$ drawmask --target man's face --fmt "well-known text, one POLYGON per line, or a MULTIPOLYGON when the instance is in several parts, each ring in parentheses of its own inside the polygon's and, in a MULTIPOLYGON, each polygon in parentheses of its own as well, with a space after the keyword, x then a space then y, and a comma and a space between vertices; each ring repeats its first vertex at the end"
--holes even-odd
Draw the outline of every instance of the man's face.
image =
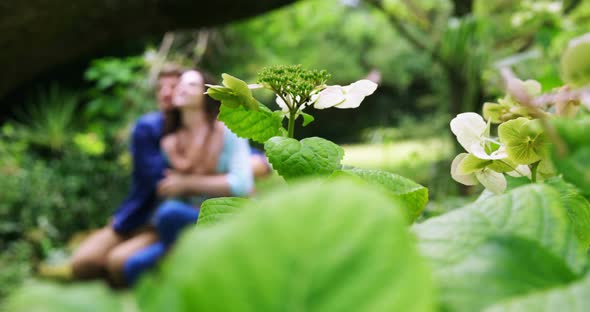
POLYGON ((161 111, 165 111, 173 108, 172 100, 174 94, 175 88, 179 80, 179 77, 174 75, 167 75, 159 78, 157 86, 157 96, 158 106, 161 111))

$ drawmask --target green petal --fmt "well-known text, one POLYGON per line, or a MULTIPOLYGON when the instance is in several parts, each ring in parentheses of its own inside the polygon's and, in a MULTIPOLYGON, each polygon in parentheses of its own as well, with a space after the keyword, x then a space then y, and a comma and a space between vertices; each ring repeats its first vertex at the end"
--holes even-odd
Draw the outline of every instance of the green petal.
POLYGON ((492 163, 492 161, 488 160, 483 160, 476 157, 471 154, 468 154, 459 164, 457 172, 458 173, 462 175, 465 175, 479 171, 483 169, 488 165, 492 163))
POLYGON ((454 180, 464 185, 478 185, 479 181, 475 178, 475 175, 471 174, 462 174, 458 172, 459 170, 459 165, 464 159, 469 154, 465 153, 460 153, 462 154, 457 155, 452 162, 451 167, 451 175, 454 180))
POLYGON ((504 123, 499 126, 498 131, 500 141, 506 145, 506 150, 511 160, 518 164, 530 164, 538 161, 547 155, 547 149, 548 145, 542 128, 538 120, 531 120, 521 117, 504 123))

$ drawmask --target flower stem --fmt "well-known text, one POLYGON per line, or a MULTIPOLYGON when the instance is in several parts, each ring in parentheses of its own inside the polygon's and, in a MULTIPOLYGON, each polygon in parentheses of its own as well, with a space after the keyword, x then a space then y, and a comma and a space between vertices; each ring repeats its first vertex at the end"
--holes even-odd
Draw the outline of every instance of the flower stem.
POLYGON ((290 138, 294 138, 294 130, 296 115, 296 109, 295 111, 291 111, 289 112, 288 131, 288 137, 290 138))
POLYGON ((537 169, 540 162, 541 161, 536 161, 538 162, 533 163, 530 165, 531 173, 531 179, 533 183, 535 183, 537 179, 537 169))

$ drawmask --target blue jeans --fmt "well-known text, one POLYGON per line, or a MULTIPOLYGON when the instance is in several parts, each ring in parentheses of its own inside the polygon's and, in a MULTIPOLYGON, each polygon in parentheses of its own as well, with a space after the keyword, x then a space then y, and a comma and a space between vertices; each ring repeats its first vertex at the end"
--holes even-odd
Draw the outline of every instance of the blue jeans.
POLYGON ((153 267, 176 240, 182 230, 188 226, 197 222, 199 214, 199 210, 192 206, 184 202, 177 200, 165 200, 157 209, 154 216, 154 222, 160 241, 148 246, 131 256, 126 262, 123 269, 123 273, 126 281, 130 285, 134 284, 140 275, 147 270, 153 267))

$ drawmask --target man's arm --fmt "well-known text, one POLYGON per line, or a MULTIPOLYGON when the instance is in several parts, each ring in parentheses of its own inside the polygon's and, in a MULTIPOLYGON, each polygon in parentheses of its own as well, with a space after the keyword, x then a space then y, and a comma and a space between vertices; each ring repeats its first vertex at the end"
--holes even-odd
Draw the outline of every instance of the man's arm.
POLYGON ((159 141, 161 133, 161 126, 162 120, 160 115, 150 114, 139 119, 134 128, 131 138, 131 151, 133 163, 132 182, 131 190, 128 196, 115 213, 113 221, 114 230, 120 233, 130 232, 143 225, 147 222, 157 198, 155 192, 157 183, 162 179, 165 166, 165 162, 161 153, 159 141))

